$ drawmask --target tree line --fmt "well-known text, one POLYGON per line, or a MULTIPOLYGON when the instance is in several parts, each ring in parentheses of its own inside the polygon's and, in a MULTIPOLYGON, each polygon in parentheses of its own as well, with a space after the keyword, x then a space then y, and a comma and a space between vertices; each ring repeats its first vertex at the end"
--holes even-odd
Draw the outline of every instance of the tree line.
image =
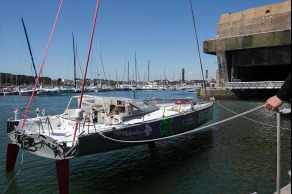
MULTIPOLYGON (((36 79, 32 76, 22 75, 15 75, 7 73, 0 73, 0 86, 15 86, 15 85, 19 86, 24 85, 34 85, 36 79)), ((57 86, 64 85, 74 85, 73 81, 63 83, 61 78, 54 80, 48 77, 40 77, 39 82, 40 84, 47 85, 53 85, 57 86)), ((101 81, 101 84, 106 84, 110 85, 121 84, 126 83, 123 81, 107 80, 103 79, 99 80, 95 79, 91 80, 90 79, 86 79, 86 85, 90 85, 91 81, 93 81, 94 85, 99 85, 101 81)), ((180 84, 182 80, 178 81, 159 80, 155 80, 153 81, 159 84, 164 84, 168 85, 169 84, 173 85, 180 84)), ((204 82, 201 80, 193 80, 191 81, 190 81, 183 82, 187 84, 202 83, 204 82)), ((77 80, 76 78, 77 85, 82 85, 83 80, 78 78, 77 80)), ((143 82, 137 82, 133 80, 132 79, 131 83, 138 84, 146 84, 143 82)))
MULTIPOLYGON (((1 86, 8 85, 6 86, 17 85, 31 85, 35 83, 35 79, 33 76, 21 75, 15 75, 7 73, 0 73, 0 86, 3 85, 1 86)), ((40 77, 39 83, 43 83, 44 85, 48 85, 52 83, 52 79, 48 77, 40 77)))

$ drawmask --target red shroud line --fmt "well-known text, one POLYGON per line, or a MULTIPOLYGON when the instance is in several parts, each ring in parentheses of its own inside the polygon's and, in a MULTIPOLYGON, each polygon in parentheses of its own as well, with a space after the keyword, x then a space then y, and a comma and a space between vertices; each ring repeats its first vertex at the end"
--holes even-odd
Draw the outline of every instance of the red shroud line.
POLYGON ((41 67, 39 71, 38 76, 35 82, 34 88, 31 96, 30 99, 26 112, 22 125, 22 130, 24 126, 29 112, 31 107, 31 106, 34 96, 36 89, 37 86, 39 81, 46 58, 51 42, 55 29, 59 16, 63 3, 64 0, 61 0, 60 4, 56 17, 51 33, 46 50, 42 61, 41 67))
MULTIPOLYGON (((100 2, 100 0, 97 0, 95 12, 94 19, 92 27, 92 29, 90 41, 88 52, 86 66, 84 77, 83 81, 81 94, 80 99, 79 105, 78 108, 80 109, 82 104, 83 94, 84 96, 84 91, 86 80, 86 78, 88 67, 89 62, 90 58, 91 51, 92 45, 94 34, 96 23, 96 21, 98 13, 100 2)), ((76 122, 74 134, 73 138, 73 142, 75 141, 77 129, 78 127, 78 123, 76 122)))

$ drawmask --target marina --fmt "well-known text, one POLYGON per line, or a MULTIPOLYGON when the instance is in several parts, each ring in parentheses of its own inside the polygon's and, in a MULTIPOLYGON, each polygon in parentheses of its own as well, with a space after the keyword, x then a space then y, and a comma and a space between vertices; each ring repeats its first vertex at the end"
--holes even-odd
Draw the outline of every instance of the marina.
MULTIPOLYGON (((67 107, 62 114, 52 115, 48 115, 43 107, 37 108, 35 118, 19 118, 23 108, 14 108, 14 118, 7 121, 7 134, 13 143, 25 150, 41 157, 58 160, 64 160, 82 156, 134 146, 141 144, 155 143, 155 141, 183 133, 199 127, 209 121, 213 119, 213 102, 201 103, 190 101, 178 101, 174 103, 155 104, 147 100, 140 100, 128 98, 85 95, 83 97, 75 96, 71 98, 67 107), (79 109, 78 104, 83 104, 79 109)), ((9 163, 14 161, 6 161, 9 163)))
MULTIPOLYGON (((38 72, 37 73, 27 31, 23 18, 21 18, 34 72, 33 76, 0 73, 0 92, 0 132, 3 139, 0 144, 0 168, 6 169, 6 174, 0 177, 0 188, 5 193, 146 193, 272 193, 291 192, 291 88, 291 72, 284 84, 284 78, 291 63, 291 24, 282 21, 291 20, 291 0, 221 15, 217 30, 217 39, 203 41, 204 53, 217 56, 218 69, 214 80, 214 68, 209 79, 208 69, 204 72, 198 36, 193 1, 180 5, 183 11, 188 7, 194 32, 202 80, 186 80, 185 76, 194 77, 195 72, 186 72, 184 66, 179 77, 175 79, 175 68, 171 80, 170 69, 168 75, 156 61, 153 69, 164 73, 150 80, 150 61, 148 57, 148 69, 144 73, 144 81, 140 78, 136 50, 134 56, 134 65, 130 65, 129 57, 125 54, 123 67, 112 62, 105 69, 103 57, 104 53, 108 58, 116 58, 101 50, 100 43, 94 48, 95 30, 99 24, 103 25, 102 19, 111 17, 115 14, 104 17, 103 13, 108 13, 108 4, 100 9, 101 0, 96 1, 90 32, 88 16, 79 20, 87 23, 82 36, 90 35, 89 44, 81 48, 88 53, 81 53, 86 62, 83 69, 80 65, 75 38, 73 34, 74 80, 56 79, 41 76, 48 70, 45 66, 46 62, 52 63, 52 58, 47 59, 51 44, 55 38, 60 40, 55 31, 63 5, 61 0, 38 72), (77 61, 83 78, 77 78, 76 69, 77 61), (112 71, 116 66, 116 80, 110 79, 112 71), (97 57, 93 54, 97 50, 97 57), (274 95, 281 87, 281 91, 274 95)), ((51 66, 55 75, 60 74, 57 70, 66 74, 68 66, 59 65, 51 66)), ((117 40, 115 45, 102 45, 113 53, 119 44, 117 40)), ((98 28, 98 36, 101 37, 106 25, 98 28)), ((55 48, 54 55, 58 57, 63 51, 55 48)), ((94 6, 87 7, 92 16, 94 6)), ((107 34, 102 40, 116 36, 107 34)), ((65 17, 72 19, 65 8, 65 17)), ((69 40, 62 39, 60 46, 69 40)), ((182 48, 178 52, 192 50, 182 48)), ((133 36, 129 32, 128 37, 134 40, 133 36)), ((160 41, 161 37, 150 42, 160 41)), ((113 23, 108 19, 106 24, 113 23)), ((168 52, 168 56, 174 55, 168 52)))
MULTIPOLYGON (((85 93, 95 93, 99 92, 118 91, 129 91, 148 90, 152 91, 153 90, 185 90, 191 92, 197 92, 198 89, 202 86, 197 84, 183 85, 178 84, 174 85, 157 85, 157 83, 155 87, 153 87, 149 85, 142 85, 138 87, 135 85, 131 87, 116 87, 112 86, 106 87, 107 86, 102 87, 96 86, 89 87, 85 87, 85 93)), ((44 87, 38 87, 36 90, 35 95, 38 96, 64 95, 71 94, 76 94, 81 93, 81 87, 65 86, 61 85, 63 86, 55 87, 46 86, 44 87)), ((10 95, 31 96, 31 95, 33 91, 33 86, 28 87, 12 86, 8 87, 0 86, 0 96, 10 95)))
MULTIPOLYGON (((249 120, 241 118, 191 134, 168 140, 157 142, 155 150, 150 152, 147 145, 140 146, 102 153, 74 159, 70 162, 70 193, 79 193, 83 192, 90 193, 170 193, 183 191, 187 193, 236 193, 274 193, 276 189, 276 121, 275 114, 264 109, 247 116, 249 120)), ((25 108, 29 97, 22 96, 2 96, 1 101, 1 136, 3 140, 0 147, 1 151, 0 164, 2 171, 0 179, 2 191, 12 181, 6 192, 11 193, 58 193, 58 184, 56 178, 54 161, 41 158, 24 151, 19 151, 14 172, 5 174, 6 146, 10 141, 6 135, 6 119, 13 115, 12 110, 17 102, 25 108)), ((291 118, 282 117, 282 187, 288 184, 290 179, 287 173, 291 167, 291 118)), ((49 97, 36 98, 32 110, 36 110, 41 105, 46 106, 46 112, 56 114, 63 113, 71 96, 51 96, 49 97), (57 102, 58 106, 49 106, 57 102)), ((137 98, 150 99, 154 96, 161 99, 168 97, 175 99, 190 97, 199 102, 200 100, 196 94, 185 91, 137 91, 137 98)), ((250 100, 244 101, 222 100, 220 104, 239 113, 252 109, 264 103, 264 101, 250 100)), ((230 117, 234 114, 218 106, 214 106, 214 114, 213 123, 230 117)), ((131 91, 119 92, 111 91, 105 95, 110 96, 121 96, 129 98, 134 97, 131 91)))

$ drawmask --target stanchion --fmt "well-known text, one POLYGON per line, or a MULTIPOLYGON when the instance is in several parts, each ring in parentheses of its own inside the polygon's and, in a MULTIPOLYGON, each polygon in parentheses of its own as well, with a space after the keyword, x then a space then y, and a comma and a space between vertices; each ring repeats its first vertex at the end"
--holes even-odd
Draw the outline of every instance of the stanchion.
POLYGON ((280 186, 281 180, 281 116, 279 111, 276 113, 277 117, 277 184, 276 182, 277 186, 277 194, 280 194, 281 192, 281 184, 280 186))

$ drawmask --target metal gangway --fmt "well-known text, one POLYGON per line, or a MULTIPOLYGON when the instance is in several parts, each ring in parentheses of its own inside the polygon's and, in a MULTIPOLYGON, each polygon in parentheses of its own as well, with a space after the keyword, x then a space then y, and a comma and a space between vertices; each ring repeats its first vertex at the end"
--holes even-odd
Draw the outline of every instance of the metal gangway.
POLYGON ((231 90, 236 89, 280 89, 281 87, 284 83, 284 81, 262 81, 260 82, 225 82, 223 85, 224 88, 227 89, 231 90))

